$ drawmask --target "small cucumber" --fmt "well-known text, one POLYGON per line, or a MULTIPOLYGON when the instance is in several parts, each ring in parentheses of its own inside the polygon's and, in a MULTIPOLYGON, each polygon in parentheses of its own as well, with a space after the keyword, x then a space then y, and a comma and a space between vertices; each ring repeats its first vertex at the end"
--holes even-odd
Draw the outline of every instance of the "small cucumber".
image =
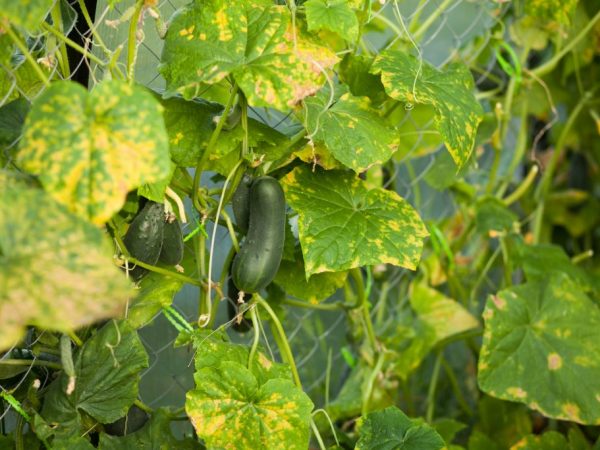
MULTIPOLYGON (((125 235, 123 241, 130 255, 143 262, 153 265, 157 262, 161 252, 164 230, 165 221, 164 204, 148 201, 132 222, 125 235)), ((146 269, 136 266, 129 273, 133 280, 138 281, 147 273, 146 269)))
POLYGON ((286 215, 284 193, 278 181, 274 177, 264 176, 254 180, 251 186, 249 202, 250 208, 248 233, 239 252, 234 259, 232 269, 233 282, 237 288, 246 293, 255 293, 267 286, 274 278, 281 262, 284 244, 286 215))
POLYGON ((184 248, 183 237, 180 222, 174 214, 169 213, 165 221, 162 245, 159 261, 169 265, 176 265, 180 263, 183 257, 184 248))
POLYGON ((247 234, 249 223, 249 204, 250 188, 252 183, 252 179, 249 175, 245 174, 239 184, 232 198, 232 207, 237 227, 243 234, 247 234))

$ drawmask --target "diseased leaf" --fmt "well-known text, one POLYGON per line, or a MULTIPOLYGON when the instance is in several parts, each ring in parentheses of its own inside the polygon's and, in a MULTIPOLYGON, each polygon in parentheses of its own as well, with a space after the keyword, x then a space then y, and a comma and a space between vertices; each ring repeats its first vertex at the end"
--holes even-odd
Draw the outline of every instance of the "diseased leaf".
POLYGON ((397 130, 390 126, 386 125, 384 118, 375 110, 371 108, 369 100, 365 97, 354 97, 349 93, 345 93, 327 109, 330 100, 329 89, 323 89, 315 96, 305 100, 306 114, 306 128, 316 142, 323 142, 332 155, 346 166, 358 172, 362 172, 374 164, 386 162, 397 149, 399 140, 397 134, 397 130))
POLYGON ((103 224, 123 206, 128 191, 144 184, 160 181, 168 176, 170 167, 167 136, 162 115, 162 107, 145 89, 118 81, 107 81, 100 84, 90 93, 80 85, 74 82, 61 81, 53 84, 36 99, 26 119, 17 162, 23 169, 38 176, 45 189, 58 201, 64 204, 78 215, 98 224, 103 224))
POLYGON ((155 272, 151 272, 142 279, 141 284, 141 289, 136 298, 129 307, 127 317, 127 322, 134 328, 138 329, 150 322, 159 311, 164 307, 170 306, 176 293, 180 290, 183 284, 181 281, 155 272))
POLYGON ((473 79, 465 65, 453 64, 441 71, 411 55, 395 50, 387 50, 378 55, 372 67, 372 73, 380 73, 383 84, 388 95, 394 99, 414 104, 431 104, 435 110, 435 125, 443 137, 445 145, 459 168, 468 160, 474 145, 478 125, 482 119, 483 111, 472 91, 474 86, 473 79))
POLYGON ((190 4, 174 17, 166 37, 160 70, 167 82, 167 94, 180 93, 187 99, 197 96, 203 83, 215 84, 230 74, 245 95, 251 106, 262 106, 285 110, 293 106, 303 98, 316 92, 326 82, 322 71, 332 67, 337 61, 335 54, 327 48, 311 43, 297 30, 295 37, 291 24, 291 16, 286 6, 277 6, 268 1, 262 0, 251 3, 241 0, 212 0, 190 4))
POLYGON ((340 79, 350 90, 353 95, 358 97, 363 96, 369 97, 374 105, 380 105, 387 97, 379 76, 370 73, 370 71, 374 58, 363 55, 356 55, 348 52, 339 65, 338 74, 340 79))
POLYGON ((488 299, 483 316, 485 320, 485 332, 479 361, 478 380, 481 389, 494 397, 523 403, 549 417, 586 424, 600 424, 600 378, 596 376, 600 369, 600 350, 597 344, 600 340, 600 310, 566 275, 557 272, 544 280, 531 282, 504 290, 488 299))
POLYGON ((399 409, 393 406, 380 411, 369 413, 364 419, 359 429, 360 437, 356 445, 356 450, 438 450, 445 447, 444 440, 432 427, 418 420, 411 420, 399 409))
POLYGON ((26 325, 35 325, 46 329, 66 332, 121 313, 127 300, 134 293, 131 285, 114 265, 109 243, 101 230, 75 216, 39 189, 28 188, 24 183, 15 182, 0 172, 0 350, 18 342, 26 325))
POLYGON ((0 0, 0 22, 7 20, 16 26, 25 28, 29 30, 33 30, 40 25, 54 4, 54 0, 0 0))
POLYGON ((346 40, 352 43, 357 39, 359 31, 359 23, 356 15, 348 3, 348 0, 309 0, 304 3, 306 18, 309 31, 316 31, 324 29, 336 33, 346 40))
POLYGON ((298 225, 307 279, 313 274, 330 271, 337 272, 356 267, 386 263, 411 269, 415 268, 419 260, 424 238, 428 235, 427 231, 416 211, 404 200, 394 192, 378 189, 367 190, 363 181, 347 172, 317 170, 313 173, 309 167, 302 166, 295 169, 282 179, 287 202, 299 215, 298 225))
POLYGON ((218 366, 198 370, 195 375, 197 382, 196 389, 189 392, 186 397, 186 411, 199 437, 203 438, 209 448, 218 448, 245 449, 256 448, 304 450, 308 447, 310 414, 313 405, 309 397, 290 380, 278 379, 269 379, 263 384, 259 384, 257 378, 244 365, 229 361, 222 361, 218 366))
POLYGON ((98 333, 86 342, 77 353, 74 359, 76 377, 74 389, 71 394, 67 394, 69 378, 64 372, 52 384, 45 398, 42 416, 49 422, 59 423, 62 427, 66 421, 73 420, 83 411, 101 423, 110 423, 125 415, 137 397, 140 372, 148 366, 148 357, 136 331, 125 322, 110 321, 103 326, 98 333))
POLYGON ((568 445, 566 438, 560 433, 556 431, 548 431, 541 435, 529 435, 514 443, 514 445, 510 447, 510 450, 561 450, 573 448, 568 445))
POLYGON ((536 23, 545 22, 547 29, 556 30, 558 24, 565 26, 569 25, 573 14, 579 0, 528 0, 524 5, 526 14, 536 19, 536 23))

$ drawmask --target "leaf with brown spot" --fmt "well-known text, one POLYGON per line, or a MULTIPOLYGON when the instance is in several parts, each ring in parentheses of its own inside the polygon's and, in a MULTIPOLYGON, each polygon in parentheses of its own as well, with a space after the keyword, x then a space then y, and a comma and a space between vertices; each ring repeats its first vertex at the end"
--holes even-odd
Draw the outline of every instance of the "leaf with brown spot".
POLYGON ((568 420, 584 424, 597 424, 600 420, 600 346, 600 308, 585 295, 580 287, 564 274, 556 272, 544 280, 533 281, 504 290, 489 298, 483 316, 485 320, 485 332, 479 360, 478 380, 480 388, 491 395, 505 400, 521 402, 549 417, 562 420, 568 420))
POLYGON ((162 181, 169 175, 170 165, 168 141, 163 119, 161 105, 142 87, 132 86, 120 81, 107 81, 100 84, 90 93, 76 82, 62 81, 53 84, 35 100, 27 117, 17 159, 18 165, 28 172, 38 176, 43 187, 53 198, 67 206, 70 210, 96 224, 102 224, 109 220, 124 204, 127 192, 147 183, 162 181))
POLYGON ((351 173, 340 171, 324 171, 318 168, 314 173, 309 167, 299 166, 282 179, 287 202, 299 215, 298 227, 307 278, 314 274, 324 272, 338 272, 356 267, 386 263, 414 270, 420 258, 424 238, 429 234, 418 214, 409 203, 393 192, 382 189, 368 189, 363 181, 351 173))
POLYGON ((428 63, 406 53, 395 50, 387 50, 378 55, 372 67, 372 73, 379 73, 387 94, 394 99, 413 104, 431 104, 435 110, 434 124, 444 139, 445 146, 460 169, 468 160, 474 145, 478 126, 483 116, 483 109, 472 92, 474 85, 473 79, 466 66, 459 64, 451 64, 442 72, 428 63))
POLYGON ((21 337, 26 325, 35 325, 45 329, 67 332, 103 319, 121 314, 127 301, 133 294, 132 286, 114 264, 110 244, 101 230, 72 214, 42 191, 26 187, 20 183, 15 184, 0 175, 0 349, 6 348, 15 343, 21 337))

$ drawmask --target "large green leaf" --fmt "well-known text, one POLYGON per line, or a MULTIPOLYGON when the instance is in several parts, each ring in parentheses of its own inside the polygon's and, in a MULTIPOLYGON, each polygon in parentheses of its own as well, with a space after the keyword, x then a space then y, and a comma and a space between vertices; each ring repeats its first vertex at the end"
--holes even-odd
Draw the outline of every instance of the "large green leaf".
POLYGON ((310 414, 314 405, 307 395, 290 380, 278 379, 270 379, 260 385, 254 374, 241 364, 224 360, 216 367, 201 369, 196 373, 197 385, 195 390, 188 392, 186 402, 186 410, 199 436, 203 438, 209 448, 251 449, 256 448, 305 450, 308 446, 310 414))
POLYGON ((26 187, 21 183, 15 184, 0 172, 0 349, 5 348, 19 340, 26 325, 35 325, 49 330, 68 331, 122 313, 126 302, 133 292, 131 285, 114 265, 109 243, 101 230, 75 216, 42 191, 26 187))
POLYGON ((14 25, 30 29, 34 29, 44 20, 46 15, 52 7, 54 0, 0 0, 0 22, 7 20, 14 25))
POLYGON ((313 274, 330 271, 337 272, 356 267, 386 263, 414 270, 419 260, 424 238, 429 235, 420 218, 411 205, 394 192, 378 189, 368 189, 363 181, 347 172, 318 170, 313 173, 309 167, 301 166, 289 173, 282 181, 288 203, 300 215, 298 225, 307 278, 313 274))
POLYGON ((549 417, 587 424, 600 424, 600 355, 600 309, 565 275, 557 273, 542 281, 531 282, 504 290, 489 298, 483 315, 485 320, 485 333, 479 361, 478 380, 481 389, 495 397, 523 403, 549 417))
POLYGON ((170 164, 167 135, 162 116, 162 107, 145 89, 119 81, 107 81, 100 84, 90 93, 78 83, 64 81, 55 83, 39 96, 32 106, 26 121, 18 155, 18 164, 28 172, 38 175, 43 186, 53 197, 80 216, 87 218, 97 224, 103 224, 123 206, 128 191, 147 183, 161 181, 169 175, 170 164))
POLYGON ((305 97, 317 91, 326 80, 322 71, 332 67, 338 59, 332 51, 312 43, 302 37, 299 30, 292 30, 290 12, 286 7, 273 5, 269 1, 261 0, 250 3, 244 0, 210 0, 202 2, 195 2, 184 8, 174 17, 167 34, 160 69, 167 82, 167 93, 182 93, 187 99, 197 96, 203 83, 214 84, 230 74, 247 98, 250 105, 271 107, 285 111, 305 97))
POLYGON ((443 72, 411 55, 395 50, 386 50, 377 57, 372 67, 372 73, 381 73, 381 79, 389 96, 397 100, 404 101, 411 104, 415 103, 431 104, 435 110, 435 125, 443 137, 445 145, 459 168, 468 160, 474 145, 478 125, 482 119, 483 110, 473 94, 473 79, 466 66, 459 64, 451 64, 443 72))
POLYGON ((122 437, 113 436, 103 433, 100 434, 100 439, 98 448, 101 450, 128 450, 133 449, 156 450, 169 450, 174 449, 183 450, 200 448, 199 444, 191 439, 180 441, 174 437, 170 426, 171 420, 168 410, 161 408, 152 413, 151 418, 140 430, 122 437))
POLYGON ((390 126, 386 125, 384 118, 375 110, 371 108, 369 100, 365 97, 355 97, 348 93, 343 95, 329 107, 329 89, 323 89, 315 96, 305 100, 306 112, 306 127, 315 141, 323 143, 336 159, 357 172, 362 172, 374 164, 386 162, 397 149, 399 140, 397 134, 397 130, 390 126))
POLYGON ((144 277, 141 282, 141 289, 136 298, 129 307, 127 317, 127 322, 134 328, 139 328, 150 322, 159 311, 164 307, 170 306, 176 293, 181 289, 183 282, 173 278, 155 272, 151 272, 144 277))
POLYGON ((510 447, 510 450, 557 450, 572 449, 563 435, 556 431, 549 431, 541 435, 529 435, 523 438, 510 447))
POLYGON ((42 415, 48 422, 61 423, 72 420, 83 411, 101 423, 110 423, 125 415, 137 397, 140 372, 148 366, 148 358, 136 331, 125 322, 110 321, 94 336, 85 343, 77 353, 74 362, 76 376, 74 390, 68 395, 69 378, 64 372, 52 384, 45 398, 42 415))
POLYGON ((369 413, 364 419, 359 429, 360 437, 356 445, 356 450, 438 450, 445 447, 444 439, 431 427, 421 421, 409 419, 399 408, 389 407, 380 411, 369 413))
POLYGON ((357 39, 359 31, 359 25, 357 16, 348 3, 348 0, 309 0, 304 3, 306 18, 309 31, 328 30, 338 34, 343 38, 352 43, 357 39))

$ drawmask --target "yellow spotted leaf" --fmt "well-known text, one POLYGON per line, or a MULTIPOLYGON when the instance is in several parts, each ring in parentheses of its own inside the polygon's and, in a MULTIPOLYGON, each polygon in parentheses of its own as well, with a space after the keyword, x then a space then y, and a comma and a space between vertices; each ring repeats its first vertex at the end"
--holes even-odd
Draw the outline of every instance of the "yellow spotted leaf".
POLYGON ((77 215, 85 218, 96 224, 103 224, 123 206, 128 191, 148 183, 160 182, 169 176, 170 164, 167 134, 162 115, 162 107, 144 88, 117 81, 107 81, 100 84, 90 93, 77 83, 65 81, 54 84, 39 96, 33 104, 25 123, 17 161, 20 167, 33 174, 37 175, 45 190, 55 199, 66 206, 77 215))
POLYGON ((435 110, 434 123, 443 138, 446 147, 459 168, 467 162, 474 146, 478 126, 483 116, 483 110, 473 94, 474 81, 466 66, 459 64, 451 64, 442 72, 425 61, 421 61, 412 55, 394 50, 387 50, 378 55, 371 69, 371 73, 380 73, 382 82, 388 95, 397 100, 411 104, 431 104, 435 110))
POLYGON ((488 394, 501 399, 523 403, 549 417, 586 424, 600 424, 600 346, 600 308, 582 292, 580 287, 564 274, 557 272, 540 281, 533 281, 504 290, 489 298, 484 311, 485 329, 479 362, 478 379, 480 388, 488 394))
POLYGON ((299 166, 282 179, 287 202, 299 215, 298 229, 305 265, 305 272, 307 279, 312 275, 323 272, 337 272, 356 267, 386 263, 415 270, 419 261, 424 239, 428 233, 418 214, 409 203, 394 192, 378 188, 369 190, 364 182, 351 173, 337 170, 327 172, 317 168, 314 173, 310 167, 299 166))
POLYGON ((211 0, 191 3, 174 17, 167 34, 161 60, 160 72, 167 80, 167 95, 182 94, 186 98, 193 98, 199 95, 203 85, 216 83, 231 75, 252 106, 272 107, 281 110, 287 110, 305 97, 315 93, 325 82, 323 71, 332 67, 337 61, 335 54, 327 48, 314 43, 303 37, 298 29, 294 30, 291 24, 291 15, 287 7, 274 5, 270 1, 260 0, 250 2, 243 0, 211 0))
POLYGON ((133 294, 133 288, 113 262, 111 248, 103 232, 93 225, 75 216, 41 190, 30 188, 23 184, 10 183, 0 177, 0 351, 17 342, 22 335, 27 325, 35 325, 45 329, 66 332, 95 322, 101 319, 122 314, 127 301, 133 294))

